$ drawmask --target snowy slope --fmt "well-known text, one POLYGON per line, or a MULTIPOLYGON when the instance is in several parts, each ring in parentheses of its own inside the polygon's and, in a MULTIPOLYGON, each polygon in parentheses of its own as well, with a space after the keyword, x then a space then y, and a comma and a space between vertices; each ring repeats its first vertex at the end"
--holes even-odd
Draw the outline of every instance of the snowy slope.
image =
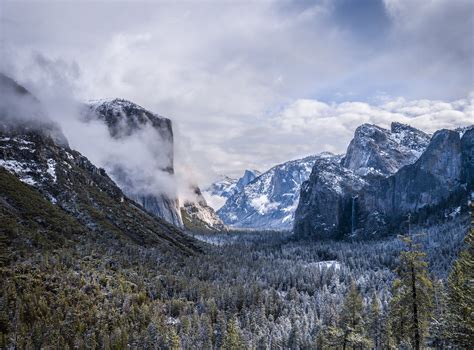
POLYGON ((217 212, 225 224, 235 227, 246 228, 277 229, 282 230, 291 229, 294 218, 294 213, 298 204, 300 188, 302 182, 308 179, 312 169, 313 165, 317 159, 339 157, 328 153, 324 153, 319 155, 311 156, 302 159, 290 161, 276 166, 267 171, 256 178, 230 197, 228 199, 226 204, 217 212))
POLYGON ((358 175, 364 176, 369 174, 382 176, 386 177, 394 173, 404 166, 415 162, 425 150, 429 143, 431 136, 423 132, 408 125, 393 122, 390 129, 386 129, 370 124, 363 124, 356 129, 354 137, 349 146, 343 162, 343 166, 348 169, 353 170, 358 175))
POLYGON ((242 190, 246 185, 252 181, 262 173, 257 170, 245 170, 244 174, 238 179, 233 178, 225 175, 220 176, 217 181, 216 181, 204 191, 204 195, 207 199, 210 205, 216 210, 220 208, 225 204, 226 200, 236 193, 242 190))
POLYGON ((241 178, 237 179, 222 175, 219 179, 206 189, 206 193, 207 192, 212 195, 217 195, 226 198, 230 197, 237 192, 243 189, 243 187, 252 181, 262 173, 256 170, 245 170, 245 171, 241 178))
POLYGON ((231 196, 235 192, 235 188, 238 181, 239 180, 225 175, 221 175, 221 176, 205 190, 209 195, 213 195, 222 197, 227 198, 231 196))

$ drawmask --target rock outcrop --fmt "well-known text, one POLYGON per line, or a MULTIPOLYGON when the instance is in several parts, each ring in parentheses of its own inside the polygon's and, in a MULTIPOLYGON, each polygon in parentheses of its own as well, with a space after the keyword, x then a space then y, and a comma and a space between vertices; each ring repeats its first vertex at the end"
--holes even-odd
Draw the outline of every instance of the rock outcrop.
POLYGON ((323 158, 316 161, 309 179, 302 184, 298 206, 296 210, 294 228, 295 232, 301 237, 313 237, 317 231, 319 238, 336 238, 340 237, 342 232, 347 232, 350 228, 350 216, 353 199, 367 183, 363 178, 352 171, 342 166, 340 158, 323 158))
POLYGON ((348 148, 342 164, 344 167, 353 171, 359 175, 365 176, 369 174, 375 175, 386 176, 393 174, 403 166, 414 163, 420 156, 427 146, 430 140, 430 136, 421 131, 407 125, 392 122, 390 131, 377 126, 368 124, 364 124, 356 129, 355 135, 348 148))
POLYGON ((214 209, 208 205, 199 188, 196 185, 193 189, 193 198, 186 200, 181 208, 181 213, 184 225, 187 230, 194 232, 220 232, 228 230, 226 226, 218 216, 214 209))
POLYGON ((129 101, 121 99, 116 99, 109 101, 101 101, 90 104, 85 117, 90 120, 96 118, 105 122, 112 137, 121 140, 127 140, 140 134, 140 139, 153 158, 147 161, 156 163, 158 174, 154 173, 149 175, 142 172, 138 177, 136 172, 132 173, 122 164, 127 159, 122 159, 118 162, 108 164, 108 170, 112 177, 119 185, 126 195, 140 204, 150 213, 167 221, 178 227, 183 227, 183 222, 181 216, 177 194, 168 194, 173 190, 169 188, 165 190, 158 188, 153 182, 155 177, 160 176, 169 177, 172 181, 174 172, 173 155, 173 133, 171 120, 153 113, 129 101), (149 137, 141 137, 141 133, 149 137))
MULTIPOLYGON (((104 169, 97 168, 85 157, 68 146, 67 141, 57 125, 48 120, 44 113, 28 115, 31 110, 23 110, 24 114, 20 116, 5 103, 3 98, 0 102, 0 166, 24 183, 38 191, 52 204, 60 208, 82 225, 84 229, 95 234, 97 238, 106 237, 122 240, 129 240, 141 245, 155 245, 164 248, 191 254, 199 250, 195 242, 172 225, 161 219, 151 216, 138 204, 126 197, 122 191, 107 174, 104 169)), ((1 80, 2 90, 20 91, 20 95, 12 94, 6 103, 24 105, 25 96, 39 104, 33 96, 11 80, 1 80)), ((65 232, 69 230, 68 226, 64 228, 65 232)))
POLYGON ((460 210, 473 186, 472 176, 473 162, 473 128, 464 130, 462 136, 459 132, 448 130, 441 130, 435 133, 428 142, 428 136, 420 131, 398 123, 393 123, 390 131, 376 126, 363 125, 356 130, 354 138, 350 144, 346 155, 340 163, 334 162, 322 165, 316 162, 308 181, 303 184, 294 227, 295 234, 300 237, 324 238, 359 237, 371 237, 403 232, 407 227, 407 220, 409 213, 411 222, 434 222, 460 210))

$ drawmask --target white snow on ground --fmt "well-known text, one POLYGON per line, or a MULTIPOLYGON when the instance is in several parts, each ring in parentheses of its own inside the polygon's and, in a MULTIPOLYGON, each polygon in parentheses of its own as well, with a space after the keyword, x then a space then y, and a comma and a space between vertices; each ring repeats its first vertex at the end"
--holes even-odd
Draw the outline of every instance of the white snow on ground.
POLYGON ((31 176, 27 174, 27 173, 31 171, 31 170, 28 165, 28 164, 14 160, 4 160, 0 159, 0 165, 10 172, 17 175, 21 181, 27 184, 32 185, 36 185, 37 183, 31 176))
POLYGON ((51 159, 48 159, 47 164, 48 164, 48 168, 47 170, 48 174, 52 177, 54 182, 58 181, 57 180, 56 171, 55 172, 56 164, 55 160, 51 159))
POLYGON ((448 216, 453 219, 454 218, 460 215, 461 211, 461 206, 457 206, 459 207, 454 208, 454 210, 450 213, 447 215, 444 216, 448 217, 448 216))
POLYGON ((337 271, 340 270, 341 266, 341 265, 338 261, 334 260, 329 260, 328 261, 324 261, 309 263, 304 267, 311 268, 316 268, 320 270, 332 268, 337 271))

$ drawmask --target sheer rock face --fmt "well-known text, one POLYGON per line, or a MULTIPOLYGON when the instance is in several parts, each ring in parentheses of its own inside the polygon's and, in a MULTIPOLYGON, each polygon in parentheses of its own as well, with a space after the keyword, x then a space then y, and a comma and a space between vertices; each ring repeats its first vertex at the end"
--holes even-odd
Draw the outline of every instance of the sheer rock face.
MULTIPOLYGON (((150 145, 152 154, 159 160, 161 171, 172 176, 174 172, 173 157, 173 133, 171 120, 155 114, 131 102, 120 99, 115 99, 111 101, 102 101, 91 104, 86 118, 97 118, 104 121, 108 127, 111 136, 117 139, 126 139, 134 136, 148 128, 156 133, 156 139, 160 141, 154 145, 150 145)), ((119 165, 112 165, 110 170, 111 176, 115 179, 127 196, 143 206, 152 215, 162 218, 176 226, 182 228, 183 224, 177 195, 173 196, 163 193, 159 189, 151 188, 144 190, 143 186, 137 185, 137 179, 130 175, 119 165)))
POLYGON ((473 190, 474 186, 474 126, 470 129, 466 130, 463 134, 461 139, 462 157, 463 182, 467 183, 469 189, 473 190))
POLYGON ((350 220, 348 217, 351 211, 352 199, 367 183, 362 177, 343 167, 337 159, 318 159, 314 165, 313 170, 308 180, 302 184, 299 203, 295 215, 295 221, 294 230, 300 237, 313 237, 317 231, 319 238, 333 238, 340 237, 340 232, 350 230, 350 220))
POLYGON ((369 187, 363 191, 359 202, 360 212, 358 221, 361 221, 361 228, 364 228, 367 234, 374 234, 389 229, 399 231, 399 222, 405 222, 409 213, 413 215, 413 220, 429 219, 438 215, 437 211, 462 205, 462 196, 467 195, 466 188, 462 180, 463 169, 461 140, 457 132, 448 130, 442 130, 435 133, 427 149, 415 163, 402 168, 395 174, 369 187))
MULTIPOLYGON (((34 115, 29 120, 27 114, 20 116, 11 113, 11 109, 5 107, 3 98, 0 102, 0 166, 39 192, 48 200, 76 219, 85 229, 96 234, 99 239, 103 236, 127 241, 129 240, 142 245, 157 245, 164 248, 191 254, 199 250, 194 241, 181 232, 177 228, 161 219, 149 215, 142 207, 126 197, 121 190, 103 169, 95 167, 85 156, 67 146, 67 141, 58 126, 48 120, 44 114, 34 115)), ((7 103, 23 104, 25 96, 28 92, 21 90, 19 96, 11 95, 7 103)), ((1 84, 12 84, 2 80, 1 84)))
POLYGON ((190 200, 184 201, 181 211, 185 228, 191 231, 198 232, 208 232, 212 231, 219 232, 226 231, 227 227, 218 216, 214 209, 208 205, 199 188, 196 185, 193 190, 195 196, 190 200))
POLYGON ((473 157, 473 129, 466 129, 461 139, 459 131, 441 130, 435 133, 427 144, 427 135, 412 128, 394 122, 390 131, 378 127, 365 125, 358 128, 350 145, 346 156, 340 164, 331 164, 321 167, 316 164, 308 181, 303 184, 301 192, 301 199, 297 209, 294 230, 299 237, 336 238, 347 236, 370 237, 402 232, 406 229, 407 215, 411 214, 413 221, 422 222, 439 220, 463 205, 468 192, 472 191, 473 157))
POLYGON ((363 176, 370 174, 385 176, 393 174, 403 166, 414 163, 420 156, 429 143, 430 136, 421 131, 404 124, 396 123, 392 123, 390 131, 374 125, 364 124, 357 128, 354 137, 349 146, 345 157, 343 161, 343 166, 348 169, 352 170, 359 175, 363 176))

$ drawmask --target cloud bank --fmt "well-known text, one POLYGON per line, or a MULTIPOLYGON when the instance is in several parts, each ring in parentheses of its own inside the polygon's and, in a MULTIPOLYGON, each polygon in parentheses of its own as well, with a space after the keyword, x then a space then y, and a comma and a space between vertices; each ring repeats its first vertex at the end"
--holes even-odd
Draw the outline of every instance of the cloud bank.
POLYGON ((321 0, 312 2, 270 1, 240 2, 61 2, 41 1, 27 2, 3 1, 0 6, 2 62, 0 69, 31 86, 58 84, 52 79, 59 69, 66 78, 66 87, 79 100, 122 97, 173 120, 177 145, 176 165, 202 183, 221 173, 237 176, 246 168, 266 169, 282 161, 326 150, 342 152, 356 126, 362 122, 373 122, 385 125, 394 120, 407 122, 428 131, 440 127, 452 127, 472 122, 471 92, 474 88, 473 46, 474 24, 474 2, 467 0, 447 1, 398 0, 372 1, 321 0))

